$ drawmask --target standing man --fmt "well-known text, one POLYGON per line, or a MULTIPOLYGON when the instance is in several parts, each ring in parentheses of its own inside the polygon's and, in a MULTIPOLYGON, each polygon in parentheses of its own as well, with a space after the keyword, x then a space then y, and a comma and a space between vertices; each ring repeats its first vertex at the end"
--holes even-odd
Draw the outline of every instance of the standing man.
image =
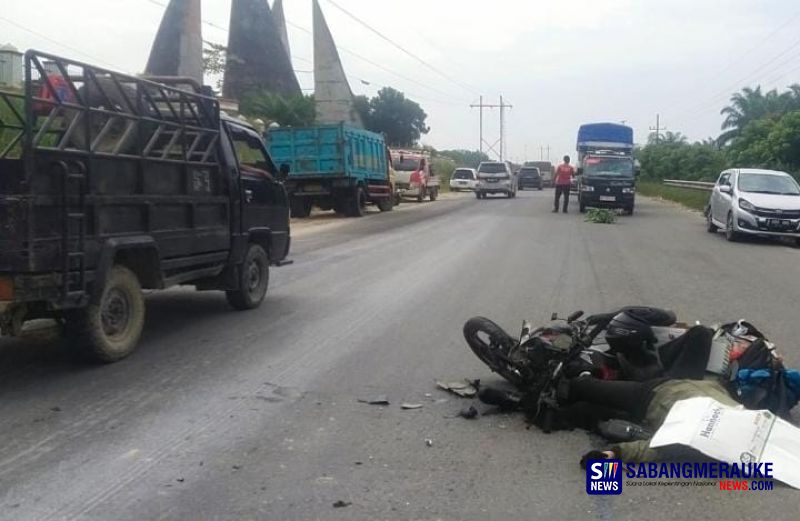
POLYGON ((563 194, 564 198, 562 210, 564 214, 568 212, 568 205, 572 178, 575 174, 575 170, 570 164, 570 157, 566 154, 563 158, 563 163, 557 167, 555 174, 555 197, 553 213, 558 213, 560 196, 563 194))

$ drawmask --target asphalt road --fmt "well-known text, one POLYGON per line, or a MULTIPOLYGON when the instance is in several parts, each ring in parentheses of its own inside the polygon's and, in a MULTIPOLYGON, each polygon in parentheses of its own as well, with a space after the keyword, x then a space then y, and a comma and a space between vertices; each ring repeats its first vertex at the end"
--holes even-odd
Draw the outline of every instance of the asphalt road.
POLYGON ((710 322, 748 317, 780 345, 790 364, 799 365, 797 308, 799 248, 766 242, 731 244, 706 232, 701 217, 666 203, 642 200, 634 217, 622 217, 616 225, 586 224, 578 213, 550 214, 550 191, 521 193, 517 199, 478 201, 469 195, 298 232, 293 251, 295 265, 273 270, 269 298, 258 311, 231 312, 220 294, 179 290, 153 294, 148 299, 148 323, 140 348, 131 358, 111 366, 88 366, 74 360, 46 330, 21 340, 0 339, 0 519, 182 520, 251 519, 287 520, 678 519, 797 519, 797 492, 783 488, 770 492, 724 492, 714 489, 626 489, 621 496, 598 499, 586 495, 578 456, 601 442, 579 431, 547 435, 527 427, 518 415, 491 415, 470 422, 454 415, 469 402, 436 390, 435 378, 495 378, 466 348, 461 336, 462 322, 474 315, 489 315, 515 333, 523 317, 543 323, 553 311, 600 311, 635 303, 672 307, 684 320, 710 322), (386 407, 358 403, 359 398, 387 395, 392 404, 386 407), (421 410, 401 410, 401 402, 423 403, 421 410), (334 509, 337 500, 353 504, 334 509))

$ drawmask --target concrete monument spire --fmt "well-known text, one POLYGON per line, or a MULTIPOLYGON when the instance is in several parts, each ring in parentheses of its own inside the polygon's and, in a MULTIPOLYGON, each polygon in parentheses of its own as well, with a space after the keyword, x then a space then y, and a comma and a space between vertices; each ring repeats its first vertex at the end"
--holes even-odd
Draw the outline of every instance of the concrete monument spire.
POLYGON ((283 95, 300 95, 301 91, 288 54, 281 40, 279 31, 266 0, 232 0, 227 57, 223 91, 225 97, 241 101, 244 96, 253 91, 263 90, 283 95))
POLYGON ((282 0, 274 0, 272 8, 272 12, 278 32, 279 37, 291 61, 291 52, 289 44, 288 34, 286 20, 282 0))
POLYGON ((164 76, 180 76, 193 78, 202 84, 203 78, 203 55, 201 27, 201 0, 170 0, 163 17, 153 45, 145 71, 147 75, 164 76))
POLYGON ((314 65, 315 95, 317 120, 320 124, 345 122, 360 127, 364 127, 355 108, 353 93, 348 82, 334 41, 317 0, 313 0, 314 65))

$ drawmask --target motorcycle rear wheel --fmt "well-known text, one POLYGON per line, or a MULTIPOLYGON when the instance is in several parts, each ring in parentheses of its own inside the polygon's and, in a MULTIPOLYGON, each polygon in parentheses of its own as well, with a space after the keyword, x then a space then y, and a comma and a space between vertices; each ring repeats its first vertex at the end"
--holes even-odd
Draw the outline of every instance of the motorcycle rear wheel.
POLYGON ((518 342, 509 335, 498 325, 488 318, 482 317, 473 317, 466 322, 463 328, 464 336, 469 346, 476 356, 492 370, 517 387, 524 388, 525 382, 519 372, 514 369, 513 365, 508 358, 508 353, 518 342))

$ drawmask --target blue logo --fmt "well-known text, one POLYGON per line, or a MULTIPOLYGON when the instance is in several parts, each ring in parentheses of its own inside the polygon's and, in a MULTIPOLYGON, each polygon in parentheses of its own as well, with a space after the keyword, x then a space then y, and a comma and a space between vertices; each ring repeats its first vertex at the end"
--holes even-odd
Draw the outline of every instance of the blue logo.
POLYGON ((602 460, 588 460, 586 468, 586 492, 591 495, 619 495, 622 491, 622 464, 621 460, 604 459, 602 460))

